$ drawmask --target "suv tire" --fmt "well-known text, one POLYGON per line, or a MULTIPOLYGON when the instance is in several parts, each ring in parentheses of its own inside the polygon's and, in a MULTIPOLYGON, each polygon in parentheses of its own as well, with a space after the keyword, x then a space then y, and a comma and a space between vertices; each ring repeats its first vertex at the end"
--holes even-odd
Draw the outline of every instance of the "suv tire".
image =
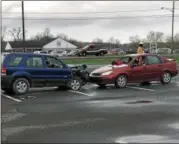
POLYGON ((68 82, 68 87, 72 90, 76 91, 80 90, 81 86, 82 86, 82 82, 81 78, 80 78, 76 76, 72 78, 73 79, 68 82))
POLYGON ((22 94, 20 95, 27 93, 29 91, 30 87, 29 81, 25 78, 19 78, 15 79, 12 85, 13 91, 15 94, 22 94))

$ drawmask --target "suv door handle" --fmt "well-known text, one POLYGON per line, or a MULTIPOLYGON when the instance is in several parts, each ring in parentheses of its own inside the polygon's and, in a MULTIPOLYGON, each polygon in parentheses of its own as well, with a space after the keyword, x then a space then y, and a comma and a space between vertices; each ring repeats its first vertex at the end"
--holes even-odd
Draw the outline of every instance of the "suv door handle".
POLYGON ((162 65, 158 65, 158 67, 162 67, 162 65))
POLYGON ((143 67, 145 69, 148 67, 143 67))

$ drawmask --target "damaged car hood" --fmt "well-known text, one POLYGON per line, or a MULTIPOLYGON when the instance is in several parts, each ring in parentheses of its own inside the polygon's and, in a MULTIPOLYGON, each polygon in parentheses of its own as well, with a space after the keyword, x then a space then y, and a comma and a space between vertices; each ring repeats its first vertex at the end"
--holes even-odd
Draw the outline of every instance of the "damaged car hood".
POLYGON ((113 70, 113 69, 117 69, 127 67, 129 66, 126 64, 122 64, 120 65, 109 65, 102 67, 99 68, 93 71, 92 73, 101 73, 113 70))

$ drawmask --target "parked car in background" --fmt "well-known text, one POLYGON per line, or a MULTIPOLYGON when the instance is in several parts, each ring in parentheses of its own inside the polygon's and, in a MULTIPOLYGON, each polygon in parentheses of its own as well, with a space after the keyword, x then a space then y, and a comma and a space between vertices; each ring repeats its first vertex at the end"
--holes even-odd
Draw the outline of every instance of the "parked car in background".
POLYGON ((5 91, 6 93, 23 94, 27 93, 31 87, 37 87, 52 86, 52 87, 56 86, 61 89, 62 88, 69 88, 73 90, 79 90, 88 80, 89 73, 88 73, 86 69, 87 67, 86 65, 76 66, 69 66, 63 63, 59 58, 49 55, 44 54, 22 53, 11 53, 6 56, 2 64, 1 73, 1 89, 5 91))
POLYGON ((179 49, 175 49, 174 52, 175 54, 179 54, 179 49))
POLYGON ((71 56, 75 56, 76 52, 77 51, 71 51, 66 55, 71 56))
POLYGON ((104 49, 100 48, 102 49, 96 48, 94 44, 89 44, 91 45, 88 45, 83 48, 77 50, 76 53, 77 56, 83 56, 92 55, 99 56, 103 56, 108 53, 107 49, 104 49))
POLYGON ((114 55, 118 54, 118 50, 114 49, 111 50, 110 51, 109 49, 108 54, 113 55, 114 55))
POLYGON ((108 84, 115 84, 116 88, 124 87, 129 83, 149 83, 152 81, 161 81, 161 83, 166 84, 170 83, 171 79, 178 74, 177 64, 175 60, 153 54, 130 54, 132 55, 127 55, 116 60, 111 63, 111 65, 107 65, 103 67, 99 68, 95 70, 90 73, 90 82, 98 84, 100 87, 104 87, 108 84))
POLYGON ((158 48, 156 51, 157 54, 170 54, 171 53, 171 49, 169 48, 158 48))
POLYGON ((61 51, 54 50, 49 53, 49 54, 56 57, 62 57, 64 55, 62 51, 61 51))

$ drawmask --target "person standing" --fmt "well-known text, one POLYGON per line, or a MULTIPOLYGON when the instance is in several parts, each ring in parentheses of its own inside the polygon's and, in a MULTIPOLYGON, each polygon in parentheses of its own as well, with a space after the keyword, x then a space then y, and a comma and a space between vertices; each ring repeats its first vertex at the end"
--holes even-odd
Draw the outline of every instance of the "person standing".
POLYGON ((144 51, 144 47, 143 44, 144 46, 143 42, 140 42, 137 50, 137 54, 141 54, 145 53, 144 51))

